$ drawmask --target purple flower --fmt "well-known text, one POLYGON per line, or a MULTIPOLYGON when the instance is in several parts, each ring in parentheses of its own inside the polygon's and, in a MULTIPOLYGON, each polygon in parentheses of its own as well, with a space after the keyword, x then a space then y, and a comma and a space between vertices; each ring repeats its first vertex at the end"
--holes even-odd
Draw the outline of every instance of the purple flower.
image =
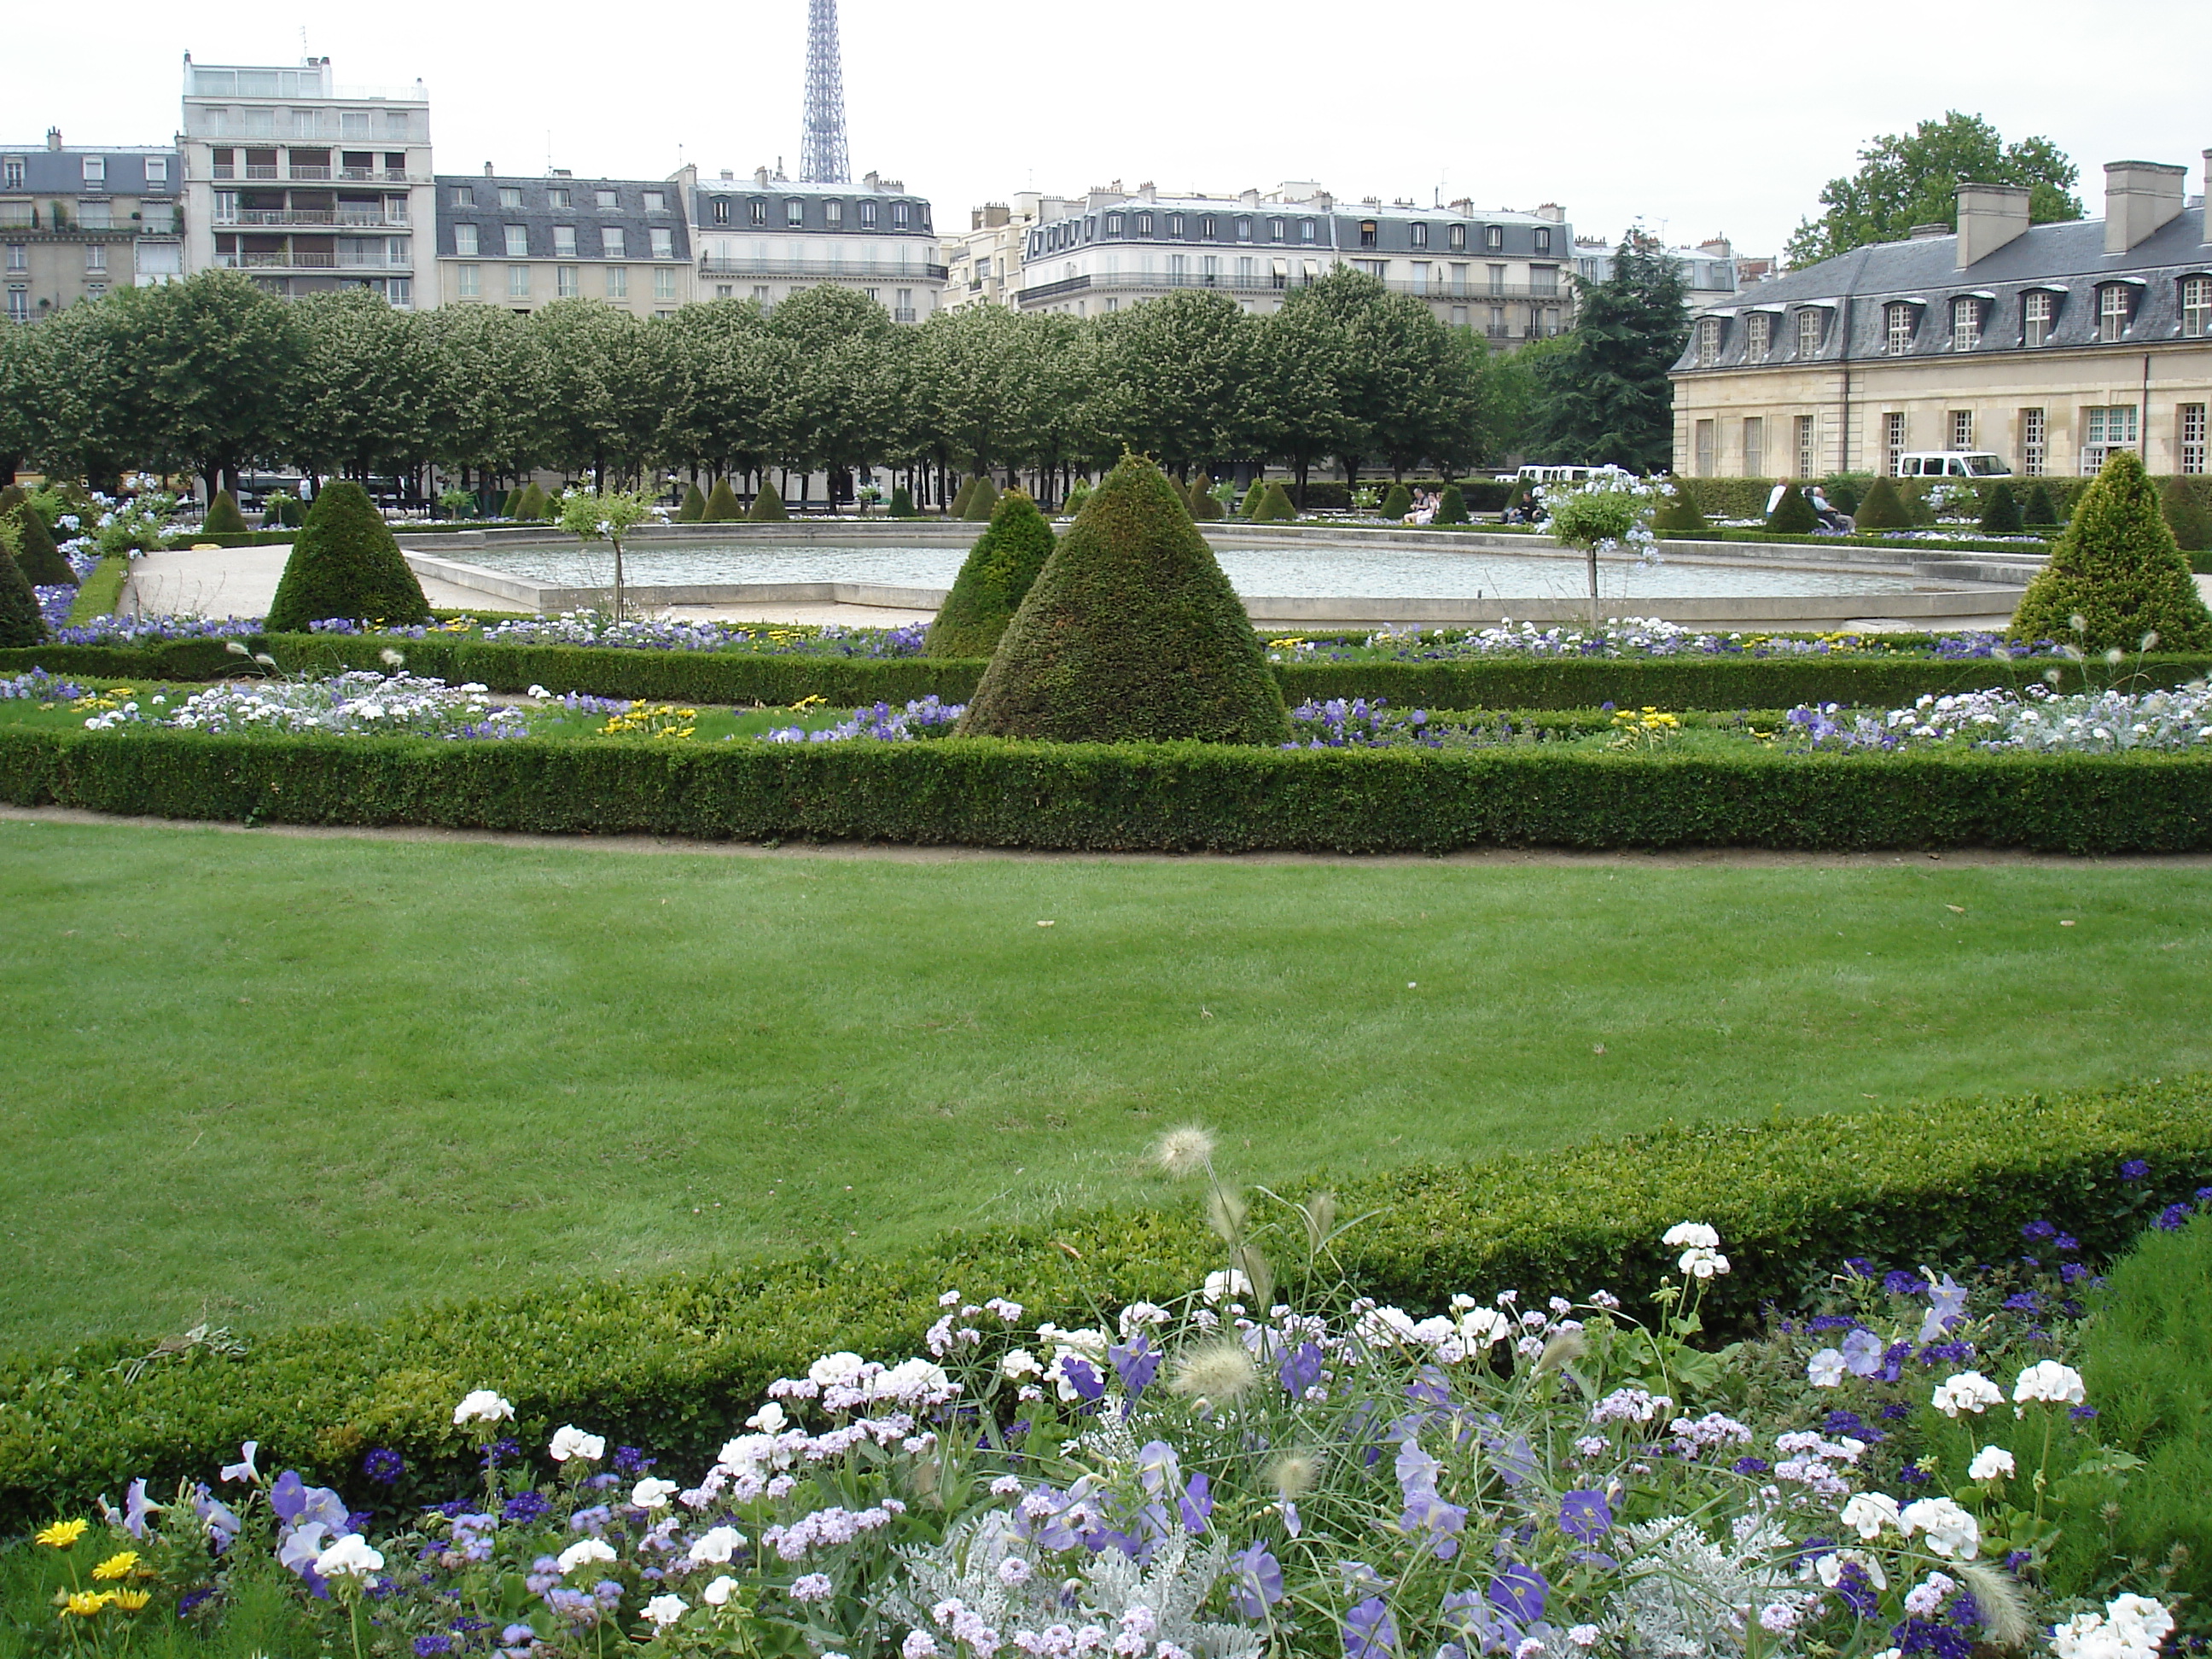
POLYGON ((1155 1378, 1162 1359, 1162 1354, 1151 1347, 1147 1335, 1140 1329, 1130 1341, 1109 1348, 1108 1358, 1119 1376, 1131 1400, 1138 1398, 1155 1378))
POLYGON ((2170 1231, 2179 1231, 2185 1226, 2193 1212, 2191 1206, 2178 1201, 2164 1209, 2156 1218, 2153 1224, 2160 1230, 2170 1231))
POLYGON ((1533 1565, 1508 1562, 1501 1572, 1491 1580, 1486 1591, 1487 1598, 1506 1617, 1522 1627, 1538 1622, 1543 1616, 1551 1585, 1541 1572, 1533 1565))
POLYGON ((1395 1659, 1399 1635, 1389 1607, 1380 1596, 1371 1595, 1352 1607, 1346 1613, 1341 1630, 1345 1659, 1395 1659))
POLYGON ((2079 1420, 2091 1420, 2096 1419, 2099 1414, 2097 1408, 2085 1404, 2070 1407, 2069 1413, 2070 1418, 2079 1420))
POLYGON ((1747 1456, 1736 1461, 1731 1467, 1735 1473, 1747 1476, 1765 1474, 1770 1472, 1772 1466, 1768 1461, 1755 1457, 1747 1456))
POLYGON ((2039 1241, 2056 1237, 2057 1228, 2048 1219, 2038 1219, 2025 1225, 2021 1230, 2022 1237, 2028 1241, 2039 1241))
POLYGON ((1926 1283, 1920 1276, 1900 1270, 1892 1270, 1884 1277, 1883 1288, 1888 1294, 1900 1296, 1915 1296, 1923 1293, 1926 1283))
POLYGON ((551 1510, 550 1501, 535 1491, 526 1491, 507 1500, 501 1510, 501 1519, 510 1523, 527 1523, 541 1518, 551 1510))
POLYGON ((1865 1279, 1873 1277, 1873 1263, 1863 1256, 1845 1259, 1844 1265, 1846 1270, 1855 1277, 1865 1279))
POLYGON ((1086 1359, 1070 1356, 1060 1362, 1061 1374, 1080 1399, 1094 1402, 1103 1399, 1105 1386, 1097 1371, 1086 1359))
POLYGON ((142 1477, 131 1481, 127 1490, 124 1525, 126 1531, 134 1538, 143 1540, 148 1536, 149 1529, 147 1516, 156 1506, 149 1504, 147 1496, 147 1480, 142 1477))
POLYGON ((404 1471, 405 1465, 401 1455, 394 1450, 380 1447, 372 1449, 364 1458, 362 1466, 364 1475, 372 1482, 389 1486, 396 1484, 404 1471))
POLYGON ((2039 1311, 2040 1304, 2039 1297, 2033 1291, 2021 1291, 2006 1298, 2002 1304, 2007 1310, 2031 1314, 2039 1311))
POLYGON ((420 1636, 415 1638, 412 1645, 416 1659, 431 1659, 434 1656, 451 1652, 454 1646, 453 1638, 445 1633, 432 1633, 420 1636))
POLYGON ((1323 1352, 1317 1344, 1308 1340, 1285 1353, 1279 1364, 1279 1377, 1285 1392, 1294 1399, 1302 1398, 1309 1389, 1319 1383, 1323 1370, 1323 1352))
POLYGON ((2080 1248, 2078 1240, 2069 1235, 2062 1233, 2057 1235, 2054 1241, 2054 1248, 2061 1253, 2069 1253, 2078 1251, 2080 1248))
POLYGON ((2145 1160, 2133 1159, 2124 1163, 2120 1167, 2120 1174, 2123 1179, 2129 1182, 2139 1182, 2146 1178, 2149 1171, 2149 1166, 2145 1160))
POLYGON ((1612 1528, 1613 1519, 1611 1507, 1603 1492, 1591 1488, 1568 1492, 1562 1497, 1560 1526, 1565 1534, 1587 1546, 1612 1528))
POLYGON ((1279 1602, 1284 1598, 1284 1582, 1279 1563, 1267 1549, 1264 1541, 1256 1541, 1244 1550, 1230 1555, 1229 1564, 1232 1576, 1231 1598, 1239 1612, 1246 1619, 1255 1621, 1264 1618, 1267 1607, 1279 1602))
POLYGON ((645 1474, 654 1466, 657 1460, 645 1457, 638 1448, 624 1445, 617 1447, 611 1461, 613 1471, 619 1475, 633 1478, 645 1474))
POLYGON ((1852 1330, 1842 1341, 1840 1347, 1846 1370, 1855 1376, 1864 1377, 1875 1375, 1882 1367, 1882 1344, 1873 1334, 1863 1328, 1852 1330))

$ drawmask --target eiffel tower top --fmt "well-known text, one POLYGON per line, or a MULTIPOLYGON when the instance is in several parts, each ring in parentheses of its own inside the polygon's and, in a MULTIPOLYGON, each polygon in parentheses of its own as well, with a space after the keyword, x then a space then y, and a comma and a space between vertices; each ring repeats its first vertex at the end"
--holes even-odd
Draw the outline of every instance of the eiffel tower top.
POLYGON ((809 34, 800 172, 803 182, 842 184, 850 179, 836 0, 809 0, 809 34))

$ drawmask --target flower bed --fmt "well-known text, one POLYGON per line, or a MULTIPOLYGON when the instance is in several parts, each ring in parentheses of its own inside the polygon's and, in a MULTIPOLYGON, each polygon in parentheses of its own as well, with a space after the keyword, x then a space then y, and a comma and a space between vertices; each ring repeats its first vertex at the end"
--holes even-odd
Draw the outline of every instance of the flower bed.
MULTIPOLYGON (((902 1340, 848 1328, 735 1393, 676 1384, 690 1413, 679 1445, 627 1434, 572 1382, 550 1399, 484 1386, 544 1369, 518 1354, 407 1377, 408 1412, 290 1469, 300 1401, 175 1478, 127 1458, 98 1534, 76 1514, 39 1530, 33 1618, 58 1605, 63 1640, 118 1644, 179 1615, 216 1628, 246 1592, 284 1582, 303 1634, 366 1657, 498 1650, 504 1659, 554 1659, 637 1644, 668 1650, 971 1659, 1093 1654, 1130 1659, 1256 1659, 1264 1651, 1386 1659, 1400 1654, 1646 1656, 1967 1651, 1975 1644, 2149 1656, 2176 1626, 2154 1569, 2068 1572, 2057 1547, 2124 1503, 2128 1457, 2100 1443, 2077 1359, 2086 1250, 2044 1211, 1986 1237, 1996 1267, 1830 1258, 1796 1313, 1724 1348, 1707 1324, 1739 1274, 1771 1279, 1758 1242, 1700 1220, 1639 1229, 1628 1268, 1656 1260, 1656 1287, 1625 1307, 1610 1272, 1550 1296, 1524 1281, 1446 1279, 1412 1311, 1361 1291, 1357 1259, 1370 1218, 1328 1195, 1249 1197, 1218 1182, 1203 1131, 1165 1136, 1156 1158, 1170 1176, 1205 1176, 1215 1239, 1154 1270, 1155 1296, 1116 1288, 1079 1312, 1032 1297, 1020 1263, 977 1285, 974 1260, 915 1277, 902 1340)), ((2151 1212, 2152 1163, 2131 1158, 2106 1176, 2137 1224, 2203 1230, 2212 1187, 2151 1212)), ((226 1362, 186 1358, 128 1366, 138 1382, 226 1362)))

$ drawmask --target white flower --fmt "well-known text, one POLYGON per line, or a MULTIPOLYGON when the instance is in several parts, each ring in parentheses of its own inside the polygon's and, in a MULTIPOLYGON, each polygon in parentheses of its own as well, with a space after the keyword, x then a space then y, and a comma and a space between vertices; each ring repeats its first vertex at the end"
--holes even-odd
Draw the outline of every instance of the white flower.
POLYGON ((818 1358, 809 1369, 808 1379, 818 1387, 825 1389, 848 1382, 860 1372, 866 1363, 858 1354, 846 1350, 818 1358))
POLYGON ((617 1552, 604 1540, 595 1538, 585 1538, 572 1545, 556 1558, 557 1569, 564 1577, 580 1566, 596 1562, 608 1562, 617 1559, 617 1552))
POLYGON ((2014 1456, 2007 1450, 1993 1445, 1984 1447, 1971 1462, 1968 1472, 1970 1479, 1979 1483, 2011 1476, 2016 1472, 2014 1456))
POLYGON ((2056 1361, 2044 1359, 2027 1368, 2019 1374, 2012 1396, 2016 1404, 2038 1401, 2057 1404, 2081 1404, 2085 1400, 2083 1381, 2077 1370, 2056 1361))
POLYGON ((1730 1271, 1729 1260, 1723 1255, 1706 1247, 1693 1247, 1684 1251, 1678 1262, 1679 1269, 1687 1276, 1706 1280, 1730 1271))
POLYGON ((363 1578, 384 1567, 386 1559, 358 1534, 346 1534, 321 1552, 315 1559, 314 1570, 325 1578, 347 1577, 363 1578))
POLYGON ((678 1482, 647 1476, 638 1480, 633 1487, 630 1501, 636 1507, 647 1510, 666 1507, 674 1493, 678 1490, 678 1482))
POLYGON ((782 1407, 771 1400, 745 1420, 745 1425, 765 1434, 777 1434, 786 1427, 789 1420, 782 1407))
POLYGON ((258 1479, 256 1460, 258 1441, 247 1441, 241 1443, 240 1462, 224 1466, 220 1473, 220 1479, 227 1482, 234 1480, 254 1481, 258 1479))
POLYGON ((1008 1352, 1000 1361, 1001 1371, 1007 1380, 1018 1382, 1024 1377, 1041 1375, 1043 1368, 1029 1350, 1018 1348, 1008 1352))
POLYGON ((511 1419, 515 1415, 513 1405, 492 1389, 477 1389, 468 1394, 454 1409, 453 1421, 457 1427, 474 1421, 491 1423, 511 1419))
POLYGON ((1839 1518, 1842 1524, 1856 1531, 1863 1540, 1872 1542, 1885 1527, 1901 1528, 1897 1500, 1883 1493, 1867 1492, 1853 1494, 1843 1507, 1839 1518))
POLYGON ((1202 1291, 1203 1298, 1210 1304, 1218 1304, 1226 1297, 1248 1295, 1251 1289, 1250 1282, 1241 1270, 1232 1268, 1212 1272, 1206 1276, 1202 1291))
POLYGON ((1600 1627, 1595 1625, 1585 1624, 1571 1626, 1566 1633, 1568 1640, 1577 1647, 1586 1649, 1594 1648, 1601 1638, 1601 1632, 1600 1627))
POLYGON ((738 1580, 725 1573, 717 1577, 708 1583, 701 1593, 702 1601, 710 1606, 720 1607, 726 1604, 733 1592, 738 1588, 738 1580))
POLYGON ((2077 1614, 2053 1629, 2051 1648, 2059 1659, 2153 1659, 2174 1624, 2170 1613, 2154 1600, 2128 1593, 2107 1603, 2105 1613, 2086 1613, 2077 1614))
POLYGON ((1900 1512, 1900 1525, 1908 1535, 1917 1531, 1925 1534, 1927 1547, 1937 1555, 1948 1559, 1972 1560, 1978 1554, 1979 1534, 1978 1519, 1948 1498, 1922 1498, 1905 1506, 1900 1512))
POLYGON ((553 1437, 550 1448, 550 1455, 556 1462, 565 1462, 573 1457, 595 1462, 604 1455, 605 1442, 603 1437, 588 1434, 571 1425, 563 1425, 553 1437))
POLYGON ((1953 1375, 1934 1390, 1930 1403, 1947 1417, 1957 1418, 1961 1412, 1983 1413, 1988 1406, 2002 1402, 2002 1390, 1978 1371, 1971 1370, 1953 1375))
POLYGON ((682 1617, 687 1605, 681 1597, 673 1594, 664 1594, 653 1597, 645 1603, 643 1612, 645 1618, 657 1628, 665 1628, 682 1617))
POLYGON ((1501 1311, 1490 1308, 1472 1307, 1460 1315, 1455 1328, 1460 1340, 1471 1347, 1479 1345, 1485 1347, 1493 1346, 1510 1334, 1514 1328, 1513 1322, 1501 1311))
POLYGON ((1823 1348, 1811 1356, 1807 1364, 1807 1378, 1814 1387, 1833 1388, 1839 1386, 1846 1370, 1844 1356, 1836 1347, 1823 1348))
POLYGON ((1705 1224, 1686 1221, 1676 1224, 1663 1235, 1662 1243, 1671 1248, 1686 1248, 1711 1250, 1717 1249, 1720 1240, 1717 1231, 1705 1224))
POLYGON ((1832 1551, 1819 1558, 1815 1565, 1816 1573, 1824 1586, 1833 1590, 1838 1584, 1846 1566, 1856 1565, 1877 1590, 1886 1590, 1888 1583, 1886 1573, 1877 1557, 1856 1549, 1832 1551))
POLYGON ((714 1528, 695 1540, 688 1553, 688 1559, 696 1565, 723 1565, 731 1560, 736 1550, 748 1541, 736 1528, 724 1525, 714 1528))

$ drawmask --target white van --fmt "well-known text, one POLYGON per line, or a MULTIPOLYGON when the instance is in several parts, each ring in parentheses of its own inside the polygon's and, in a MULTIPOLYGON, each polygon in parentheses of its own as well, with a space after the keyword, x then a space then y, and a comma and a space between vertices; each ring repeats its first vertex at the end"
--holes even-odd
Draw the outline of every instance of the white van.
POLYGON ((1589 478, 1595 469, 1586 465, 1528 465, 1521 467, 1516 476, 1523 485, 1584 482, 1589 478))
POLYGON ((1899 456, 1894 476, 1904 477, 1931 477, 1977 478, 2011 477, 2014 471, 1999 455, 1985 452, 1945 451, 1909 453, 1899 456))

